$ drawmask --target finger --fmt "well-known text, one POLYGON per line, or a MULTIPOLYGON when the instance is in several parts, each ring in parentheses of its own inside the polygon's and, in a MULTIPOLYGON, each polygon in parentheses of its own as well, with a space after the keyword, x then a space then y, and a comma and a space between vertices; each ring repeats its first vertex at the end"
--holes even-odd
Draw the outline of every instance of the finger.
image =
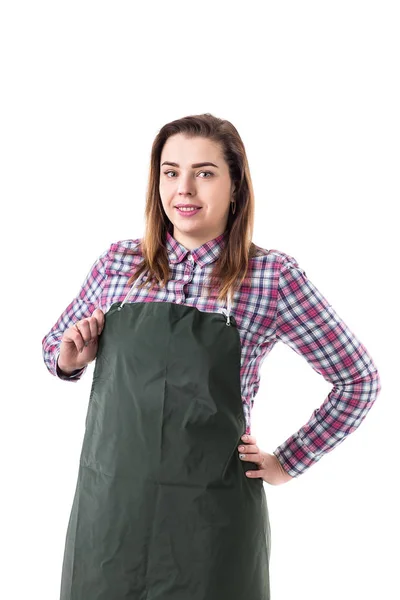
POLYGON ((87 319, 84 319, 79 321, 75 324, 75 328, 79 333, 81 337, 81 339, 82 347, 86 345, 87 346, 91 338, 90 325, 90 324, 87 319))
POLYGON ((89 342, 97 339, 98 334, 99 326, 97 319, 97 318, 92 315, 92 316, 87 319, 87 320, 89 324, 90 331, 89 332, 90 338, 85 341, 89 342))
POLYGON ((242 442, 252 444, 256 443, 256 439, 255 436, 248 434, 244 434, 241 439, 242 442))
POLYGON ((260 451, 260 450, 257 445, 239 445, 238 448, 239 452, 248 453, 256 453, 260 451))
POLYGON ((94 317, 90 317, 80 321, 76 324, 81 334, 82 339, 85 346, 86 346, 92 341, 97 339, 98 333, 98 328, 97 319, 94 317))
POLYGON ((82 336, 79 330, 74 325, 64 332, 63 338, 65 337, 67 341, 72 341, 75 345, 76 348, 80 353, 84 347, 84 343, 82 339, 82 336))
POLYGON ((80 348, 77 348, 81 351, 91 343, 95 342, 97 338, 97 323, 95 319, 88 318, 81 321, 78 321, 75 325, 75 330, 79 332, 80 336, 80 348))
POLYGON ((250 478, 257 478, 261 477, 262 478, 266 476, 266 471, 261 469, 256 470, 246 471, 246 476, 250 478))
POLYGON ((97 308, 96 308, 92 315, 97 320, 98 328, 98 335, 100 335, 104 327, 105 320, 104 313, 101 309, 97 308))
POLYGON ((262 457, 261 453, 257 454, 251 454, 241 453, 240 452, 239 457, 242 461, 247 461, 261 465, 263 461, 263 457, 262 457))
POLYGON ((82 352, 85 346, 85 339, 84 337, 85 333, 84 333, 86 325, 81 321, 76 323, 71 327, 71 335, 74 339, 75 344, 79 352, 82 352))

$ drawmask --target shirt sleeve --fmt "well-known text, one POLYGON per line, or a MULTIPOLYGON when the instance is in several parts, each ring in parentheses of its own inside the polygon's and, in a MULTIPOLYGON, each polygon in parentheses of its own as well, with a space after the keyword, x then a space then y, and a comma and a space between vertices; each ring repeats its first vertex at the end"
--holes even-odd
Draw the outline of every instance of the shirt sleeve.
POLYGON ((308 278, 305 272, 292 256, 282 264, 279 277, 276 323, 276 338, 288 345, 298 354, 302 355, 316 372, 322 375, 325 380, 333 384, 332 389, 319 408, 315 409, 306 424, 279 446, 273 452, 285 470, 293 477, 299 476, 326 454, 336 447, 361 424, 375 401, 381 389, 380 377, 374 362, 364 346, 338 315, 322 294, 308 278))
POLYGON ((65 381, 75 382, 79 380, 86 371, 87 366, 75 372, 69 376, 62 374, 57 365, 57 361, 60 351, 61 339, 64 331, 78 321, 84 318, 91 316, 95 309, 100 307, 100 299, 104 288, 104 284, 107 277, 105 270, 105 266, 111 246, 101 254, 96 260, 91 267, 83 282, 77 295, 65 309, 51 329, 42 339, 42 352, 45 365, 51 374, 65 381))

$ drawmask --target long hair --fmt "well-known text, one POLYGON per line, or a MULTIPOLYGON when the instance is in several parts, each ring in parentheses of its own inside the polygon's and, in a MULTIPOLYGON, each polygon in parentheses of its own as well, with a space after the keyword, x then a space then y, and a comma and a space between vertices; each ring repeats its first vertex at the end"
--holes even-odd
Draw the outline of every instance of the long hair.
POLYGON ((138 287, 142 287, 149 281, 152 288, 155 283, 165 286, 170 276, 166 243, 166 232, 173 233, 173 225, 167 216, 163 208, 159 191, 161 153, 165 143, 170 136, 180 133, 190 137, 204 137, 220 144, 224 158, 229 167, 230 178, 236 185, 235 195, 236 205, 235 215, 230 209, 225 234, 225 243, 214 265, 211 275, 211 286, 218 288, 217 299, 225 302, 228 294, 239 288, 246 276, 249 260, 256 255, 258 248, 252 241, 254 221, 254 195, 245 148, 237 130, 229 121, 218 118, 209 113, 199 115, 187 116, 164 125, 155 137, 152 147, 145 210, 145 231, 140 243, 140 251, 144 259, 129 280, 129 286, 147 271, 147 282, 143 281, 138 287))

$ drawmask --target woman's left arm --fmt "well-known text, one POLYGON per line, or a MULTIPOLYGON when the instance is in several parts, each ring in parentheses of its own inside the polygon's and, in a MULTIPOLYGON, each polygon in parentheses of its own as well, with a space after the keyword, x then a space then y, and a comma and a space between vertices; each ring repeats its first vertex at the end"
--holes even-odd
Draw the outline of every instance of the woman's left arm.
POLYGON ((381 389, 380 377, 374 362, 364 346, 339 316, 323 295, 309 279, 292 256, 284 260, 280 268, 276 320, 276 338, 282 341, 307 360, 314 370, 323 376, 325 380, 333 384, 332 389, 320 407, 314 410, 308 422, 273 451, 285 471, 294 478, 301 474, 342 442, 345 437, 357 429, 371 408, 381 389))

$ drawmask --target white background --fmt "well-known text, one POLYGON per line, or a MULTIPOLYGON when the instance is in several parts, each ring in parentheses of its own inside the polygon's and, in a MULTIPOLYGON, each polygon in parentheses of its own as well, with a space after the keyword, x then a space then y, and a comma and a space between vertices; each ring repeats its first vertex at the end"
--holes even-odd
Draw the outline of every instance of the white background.
MULTIPOLYGON (((167 122, 183 116, 207 112, 231 121, 238 129, 247 150, 256 197, 256 220, 253 241, 264 248, 275 248, 292 255, 372 355, 381 375, 382 393, 359 429, 300 477, 280 486, 265 485, 272 529, 271 580, 272 600, 365 600, 398 598, 399 530, 398 458, 399 404, 399 312, 399 220, 399 18, 397 1, 181 2, 14 2, 3 3, 0 14, 1 92, 1 201, 3 374, 1 456, 1 543, 3 551, 0 597, 7 599, 58 599, 65 535, 75 487, 93 366, 92 362, 80 383, 67 383, 49 375, 42 358, 41 340, 78 291, 93 261, 114 241, 141 236, 151 144, 158 130, 167 122)), ((303 358, 281 342, 264 362, 252 417, 253 431, 261 448, 270 452, 305 423, 332 388, 303 358)))

